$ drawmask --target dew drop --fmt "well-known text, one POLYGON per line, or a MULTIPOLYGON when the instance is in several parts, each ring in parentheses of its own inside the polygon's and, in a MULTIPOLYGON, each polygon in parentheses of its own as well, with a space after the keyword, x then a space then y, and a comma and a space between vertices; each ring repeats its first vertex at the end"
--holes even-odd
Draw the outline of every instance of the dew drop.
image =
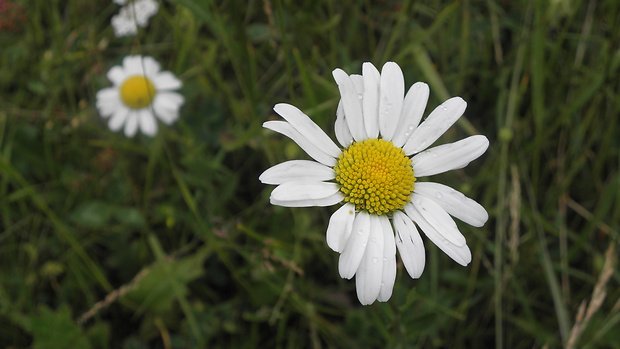
POLYGON ((384 262, 387 262, 387 257, 385 257, 383 258, 384 262))
POLYGON ((373 257, 372 260, 372 262, 373 264, 377 264, 378 262, 378 258, 377 257, 373 257))
POLYGON ((363 231, 362 230, 358 230, 357 234, 358 232, 358 235, 362 235, 363 233, 363 231))
POLYGON ((414 130, 415 126, 412 124, 411 123, 408 127, 409 130, 412 131, 414 130))
POLYGON ((444 111, 447 110, 447 107, 443 105, 441 105, 441 106, 444 111))
POLYGON ((438 199, 442 199, 443 195, 439 192, 438 193, 437 191, 436 196, 438 199))
POLYGON ((404 133, 405 137, 409 137, 410 135, 410 133, 408 132, 406 132, 404 133))
POLYGON ((376 243, 377 239, 376 241, 376 238, 372 237, 374 238, 371 238, 371 242, 374 243, 376 243))
POLYGON ((358 98, 361 100, 363 97, 363 95, 362 94, 358 94, 358 98))

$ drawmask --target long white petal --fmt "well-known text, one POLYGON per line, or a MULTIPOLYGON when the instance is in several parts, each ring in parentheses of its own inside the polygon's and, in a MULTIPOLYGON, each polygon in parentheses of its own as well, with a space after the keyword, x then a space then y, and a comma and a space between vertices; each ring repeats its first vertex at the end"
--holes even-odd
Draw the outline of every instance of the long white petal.
POLYGON ((332 167, 336 165, 336 158, 324 152, 316 145, 310 141, 303 135, 295 129, 292 125, 285 121, 268 121, 263 123, 263 127, 267 128, 284 135, 290 138, 294 141, 310 156, 317 161, 328 166, 332 167))
POLYGON ((476 159, 484 153, 489 145, 488 139, 482 135, 475 135, 456 142, 442 145, 429 149, 412 157, 412 164, 416 177, 428 176, 448 171, 465 167, 472 161, 476 159))
POLYGON ((385 302, 389 300, 392 294, 393 289, 396 277, 396 249, 394 233, 388 218, 386 217, 380 217, 383 229, 384 247, 383 270, 382 274, 381 289, 377 298, 378 301, 385 302))
POLYGON ((281 200, 273 198, 270 198, 270 204, 285 207, 322 207, 331 206, 339 203, 343 201, 344 197, 340 192, 338 192, 325 198, 311 199, 289 200, 281 200))
POLYGON ((462 246, 466 244, 466 239, 459 230, 455 222, 443 208, 432 199, 418 194, 415 192, 411 195, 412 203, 422 215, 445 239, 458 246, 462 246))
POLYGON ((332 196, 334 194, 339 192, 339 186, 335 183, 312 181, 292 181, 290 182, 286 182, 279 185, 273 190, 270 197, 276 200, 281 201, 314 200, 321 199, 332 196))
POLYGON ((341 69, 335 69, 332 74, 339 88, 345 113, 345 119, 347 122, 350 131, 355 141, 360 142, 367 139, 368 137, 365 130, 363 119, 362 106, 360 98, 350 77, 341 69))
POLYGON ((127 137, 131 137, 135 136, 136 133, 138 128, 138 114, 135 110, 131 110, 128 115, 125 125, 124 132, 127 137))
POLYGON ((285 182, 296 181, 326 181, 335 178, 335 173, 333 169, 317 162, 308 160, 290 160, 274 166, 264 171, 259 177, 260 181, 265 184, 273 184, 277 185, 285 182))
POLYGON ((415 184, 415 193, 432 199, 451 215, 470 225, 478 227, 483 226, 488 219, 488 214, 484 207, 475 201, 467 197, 460 192, 448 186, 442 184, 431 182, 419 182, 415 184))
POLYGON ((145 107, 137 112, 138 116, 139 127, 142 133, 152 137, 156 135, 158 128, 156 120, 154 116, 150 110, 145 107))
POLYGON ((347 279, 351 279, 355 274, 359 266, 365 251, 371 229, 370 220, 370 214, 364 211, 360 211, 356 216, 352 227, 351 234, 339 259, 339 272, 341 277, 347 279))
POLYGON ((122 102, 121 102, 117 88, 112 87, 108 88, 105 88, 97 92, 96 97, 96 106, 99 111, 100 115, 105 118, 110 116, 117 110, 118 110, 122 102))
POLYGON ((356 273, 356 288, 358 299, 362 305, 370 305, 376 300, 380 292, 382 279, 384 246, 383 227, 381 223, 381 217, 374 215, 370 215, 370 231, 367 245, 359 267, 356 273))
POLYGON ((334 128, 337 140, 341 144, 343 148, 350 146, 353 142, 353 138, 349 129, 347 123, 345 119, 344 109, 341 101, 340 101, 337 108, 336 114, 337 118, 336 119, 334 128))
POLYGON ((403 148, 407 155, 411 155, 419 152, 427 148, 433 143, 449 128, 462 116, 466 108, 467 104, 461 97, 453 97, 437 107, 431 113, 415 130, 403 148))
POLYGON ((330 218, 326 234, 326 240, 329 247, 336 252, 343 252, 347 241, 351 233, 352 228, 355 216, 355 208, 353 204, 346 203, 335 212, 334 212, 330 218))
POLYGON ((365 62, 362 66, 364 90, 362 102, 363 106, 363 116, 365 129, 369 138, 378 138, 379 134, 379 108, 380 86, 380 82, 381 76, 379 72, 373 64, 369 62, 365 62))
POLYGON ((113 66, 107 73, 107 77, 115 86, 119 86, 128 76, 125 72, 121 66, 113 66))
POLYGON ((422 274, 425 266, 425 249, 420 235, 415 225, 409 217, 401 211, 396 211, 393 220, 396 233, 395 242, 406 270, 411 277, 415 279, 419 278, 422 274))
POLYGON ((178 89, 182 87, 182 83, 175 75, 168 71, 164 71, 157 74, 153 77, 153 83, 158 91, 165 90, 174 90, 178 89))
POLYGON ((404 95, 404 79, 403 74, 399 66, 393 62, 387 62, 383 67, 381 73, 379 108, 379 128, 383 139, 391 141, 393 137, 400 118, 404 95))
POLYGON ((407 204, 405 207, 405 211, 410 218, 417 224, 418 224, 426 236, 438 247, 451 258, 458 263, 464 266, 468 265, 471 261, 472 256, 469 248, 467 245, 459 246, 453 244, 442 236, 420 213, 413 204, 407 204))
POLYGON ((130 112, 130 110, 126 107, 122 105, 113 113, 108 122, 108 127, 109 127, 111 131, 115 132, 121 129, 121 128, 125 123, 130 112))
POLYGON ((406 95, 404 101, 398 126, 392 139, 393 145, 396 147, 402 147, 410 138, 414 131, 418 126, 423 115, 430 93, 428 85, 422 82, 418 82, 411 86, 406 95))
POLYGON ((338 157, 341 153, 341 151, 337 145, 327 135, 324 131, 305 114, 297 108, 289 104, 281 103, 274 106, 274 111, 280 115, 294 127, 299 132, 312 143, 321 149, 325 153, 333 157, 338 157))
MULTIPOLYGON (((153 79, 161 69, 160 65, 154 58, 149 56, 145 56, 142 63, 144 70, 145 74, 143 74, 151 79, 153 79)), ((158 88, 157 84, 155 87, 158 88)))

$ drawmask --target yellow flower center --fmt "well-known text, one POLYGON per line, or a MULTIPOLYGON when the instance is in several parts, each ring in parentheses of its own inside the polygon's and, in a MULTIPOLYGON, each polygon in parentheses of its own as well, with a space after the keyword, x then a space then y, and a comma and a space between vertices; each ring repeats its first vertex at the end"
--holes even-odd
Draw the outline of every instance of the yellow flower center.
POLYGON ((147 77, 140 75, 136 75, 128 78, 124 81, 120 88, 120 97, 123 103, 127 106, 134 109, 139 109, 144 108, 150 105, 155 95, 156 90, 154 84, 147 77))
POLYGON ((365 210, 370 213, 380 215, 389 214, 397 210, 403 209, 404 205, 410 201, 410 196, 414 189, 415 176, 411 163, 411 159, 407 157, 402 149, 394 146, 391 141, 387 141, 380 139, 369 139, 362 142, 354 143, 341 154, 334 169, 336 173, 336 180, 341 186, 341 191, 345 196, 344 201, 355 205, 356 210, 365 210))

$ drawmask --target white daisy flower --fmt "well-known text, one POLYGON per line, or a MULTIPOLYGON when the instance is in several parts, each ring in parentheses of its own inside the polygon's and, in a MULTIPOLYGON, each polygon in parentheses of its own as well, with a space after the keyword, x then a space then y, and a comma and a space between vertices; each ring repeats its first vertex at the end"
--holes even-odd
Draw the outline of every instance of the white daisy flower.
POLYGON ((115 132, 124 127, 126 137, 133 137, 139 128, 144 135, 153 136, 157 133, 157 126, 156 117, 168 126, 178 119, 180 108, 184 102, 183 96, 173 91, 180 88, 183 84, 169 71, 160 71, 160 64, 151 57, 143 57, 139 55, 124 57, 122 66, 114 66, 108 71, 107 76, 114 86, 98 91, 96 105, 102 117, 109 118, 108 127, 115 132))
POLYGON ((489 144, 485 136, 475 135, 453 143, 441 145, 428 149, 466 110, 466 102, 460 97, 451 98, 439 106, 420 124, 429 95, 429 86, 421 82, 414 84, 404 97, 404 78, 400 67, 395 62, 387 62, 380 73, 371 63, 363 63, 362 75, 349 75, 340 69, 333 70, 333 75, 342 96, 336 114, 335 133, 341 147, 337 146, 310 118, 294 106, 287 104, 277 104, 273 109, 287 121, 267 121, 263 126, 291 138, 314 160, 291 160, 269 168, 259 177, 263 183, 277 185, 270 195, 271 204, 289 207, 327 206, 344 203, 330 218, 326 236, 328 246, 340 254, 339 271, 341 277, 349 279, 356 275, 356 288, 359 301, 364 305, 372 304, 375 300, 386 301, 391 297, 396 275, 396 250, 398 249, 405 268, 412 278, 420 278, 425 265, 425 253, 423 243, 417 227, 438 247, 459 264, 465 266, 471 262, 471 252, 451 215, 478 228, 488 220, 488 214, 481 205, 448 186, 432 182, 416 183, 417 177, 424 177, 464 167, 485 152, 489 144))
POLYGON ((137 30, 138 26, 145 28, 148 24, 148 20, 157 13, 159 4, 153 0, 136 0, 132 2, 128 2, 127 0, 114 0, 116 4, 123 6, 120 10, 118 14, 112 17, 111 22, 112 26, 117 37, 129 36, 137 34, 137 30))

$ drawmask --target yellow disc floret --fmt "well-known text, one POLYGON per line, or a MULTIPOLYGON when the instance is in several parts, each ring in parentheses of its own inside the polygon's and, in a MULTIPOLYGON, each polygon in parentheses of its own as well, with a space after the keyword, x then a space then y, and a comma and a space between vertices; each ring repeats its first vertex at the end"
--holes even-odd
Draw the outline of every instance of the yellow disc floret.
POLYGON ((124 81, 120 88, 120 97, 123 103, 127 106, 134 109, 139 109, 144 108, 150 105, 155 95, 156 90, 154 84, 146 76, 136 75, 128 78, 124 81))
POLYGON ((382 139, 369 139, 362 142, 354 143, 341 154, 334 169, 336 173, 336 180, 341 186, 341 191, 345 196, 344 201, 355 205, 356 210, 364 210, 372 214, 380 215, 389 214, 397 210, 403 209, 404 205, 410 201, 410 196, 414 189, 414 183, 416 179, 411 164, 411 159, 407 157, 402 149, 394 146, 391 141, 386 141, 382 139))

